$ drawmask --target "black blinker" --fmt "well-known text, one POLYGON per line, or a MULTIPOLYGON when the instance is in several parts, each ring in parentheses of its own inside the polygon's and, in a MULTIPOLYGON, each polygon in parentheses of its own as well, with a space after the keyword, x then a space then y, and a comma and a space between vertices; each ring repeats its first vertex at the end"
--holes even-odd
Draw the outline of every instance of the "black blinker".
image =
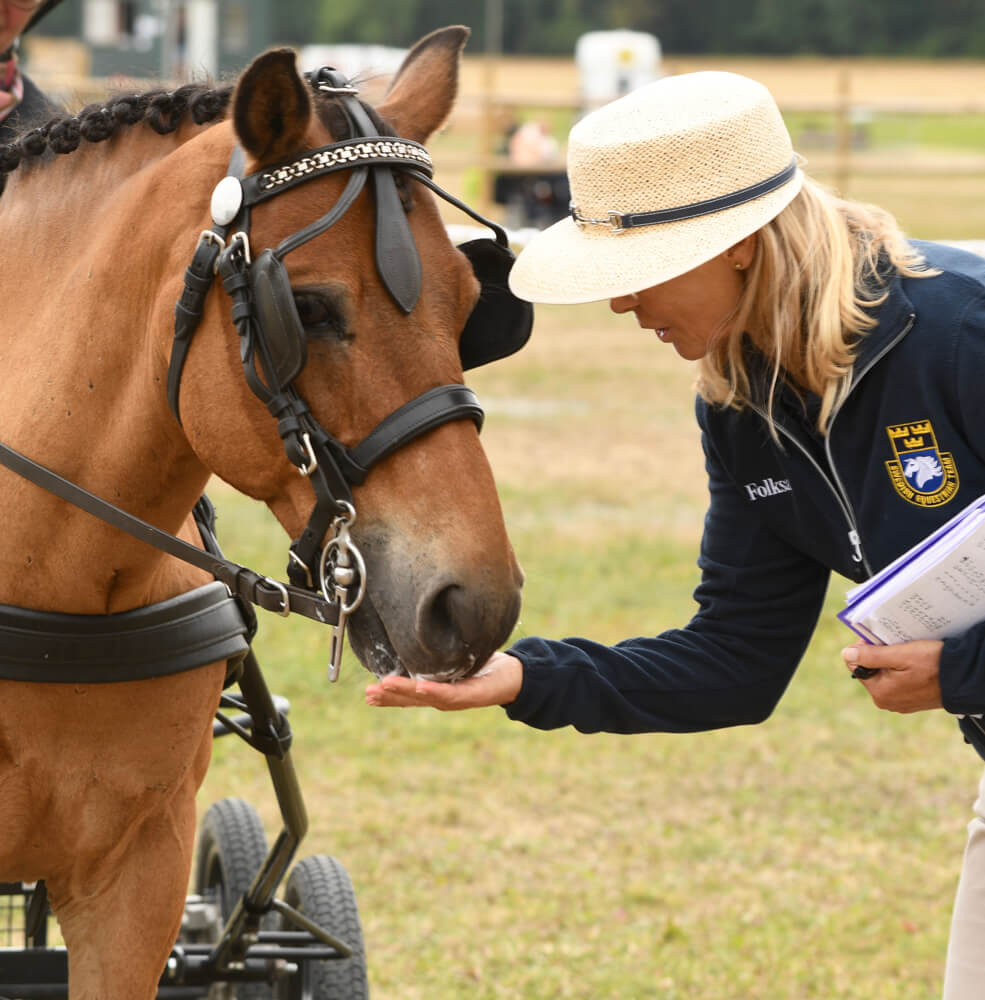
POLYGON ((467 321, 461 337, 459 347, 463 370, 475 368, 511 355, 521 349, 529 338, 533 323, 533 308, 531 304, 516 297, 508 288, 508 278, 515 256, 509 248, 492 239, 484 238, 467 242, 458 247, 469 260, 481 285, 480 297, 467 321))
POLYGON ((290 282, 285 267, 270 249, 266 249, 251 263, 250 276, 259 333, 266 347, 266 355, 261 359, 272 388, 280 389, 291 383, 300 373, 306 363, 306 338, 297 310, 290 282))

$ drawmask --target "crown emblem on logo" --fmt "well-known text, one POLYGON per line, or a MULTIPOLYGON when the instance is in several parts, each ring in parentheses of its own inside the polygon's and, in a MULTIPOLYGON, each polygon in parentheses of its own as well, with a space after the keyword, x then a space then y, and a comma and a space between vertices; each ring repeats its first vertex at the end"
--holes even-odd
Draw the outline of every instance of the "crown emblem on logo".
POLYGON ((921 437, 915 437, 911 438, 905 438, 903 441, 904 446, 908 449, 912 449, 922 447, 924 443, 924 439, 921 437))
POLYGON ((929 422, 920 423, 897 425, 886 429, 891 439, 911 438, 905 442, 907 447, 915 447, 921 445, 920 437, 924 435, 928 435, 932 433, 932 428, 929 422))

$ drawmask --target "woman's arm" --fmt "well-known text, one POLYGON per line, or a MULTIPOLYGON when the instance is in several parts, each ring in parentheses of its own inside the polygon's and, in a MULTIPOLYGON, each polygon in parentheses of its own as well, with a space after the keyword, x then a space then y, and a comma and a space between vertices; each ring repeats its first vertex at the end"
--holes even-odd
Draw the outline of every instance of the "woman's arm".
POLYGON ((584 732, 694 731, 757 722, 768 716, 785 689, 810 639, 822 604, 829 571, 773 534, 764 518, 756 516, 706 444, 711 499, 701 549, 702 580, 695 594, 700 609, 686 628, 634 638, 609 646, 583 638, 557 640, 527 637, 490 661, 482 676, 449 687, 390 677, 369 688, 366 700, 375 705, 412 704, 448 709, 504 704, 510 717, 544 730, 570 725, 584 732))

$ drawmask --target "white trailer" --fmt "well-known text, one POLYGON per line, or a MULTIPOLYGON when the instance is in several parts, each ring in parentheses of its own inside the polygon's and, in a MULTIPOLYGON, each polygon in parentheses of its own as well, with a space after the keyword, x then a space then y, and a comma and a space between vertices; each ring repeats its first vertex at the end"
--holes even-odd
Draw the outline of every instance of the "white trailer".
POLYGON ((629 30, 592 31, 580 36, 576 43, 575 59, 579 74, 581 102, 586 110, 595 108, 661 76, 661 49, 658 39, 651 34, 629 30))

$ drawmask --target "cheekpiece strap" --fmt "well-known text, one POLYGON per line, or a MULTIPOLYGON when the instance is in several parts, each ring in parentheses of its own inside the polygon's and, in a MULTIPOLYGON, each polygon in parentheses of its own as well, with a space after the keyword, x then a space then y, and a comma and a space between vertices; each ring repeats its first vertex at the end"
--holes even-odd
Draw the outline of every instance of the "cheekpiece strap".
POLYGON ((200 322, 208 293, 213 283, 216 260, 222 247, 221 238, 201 238, 196 248, 192 261, 185 272, 183 293, 175 307, 174 336, 168 374, 167 394, 170 407, 180 425, 179 399, 181 376, 192 338, 200 322))

